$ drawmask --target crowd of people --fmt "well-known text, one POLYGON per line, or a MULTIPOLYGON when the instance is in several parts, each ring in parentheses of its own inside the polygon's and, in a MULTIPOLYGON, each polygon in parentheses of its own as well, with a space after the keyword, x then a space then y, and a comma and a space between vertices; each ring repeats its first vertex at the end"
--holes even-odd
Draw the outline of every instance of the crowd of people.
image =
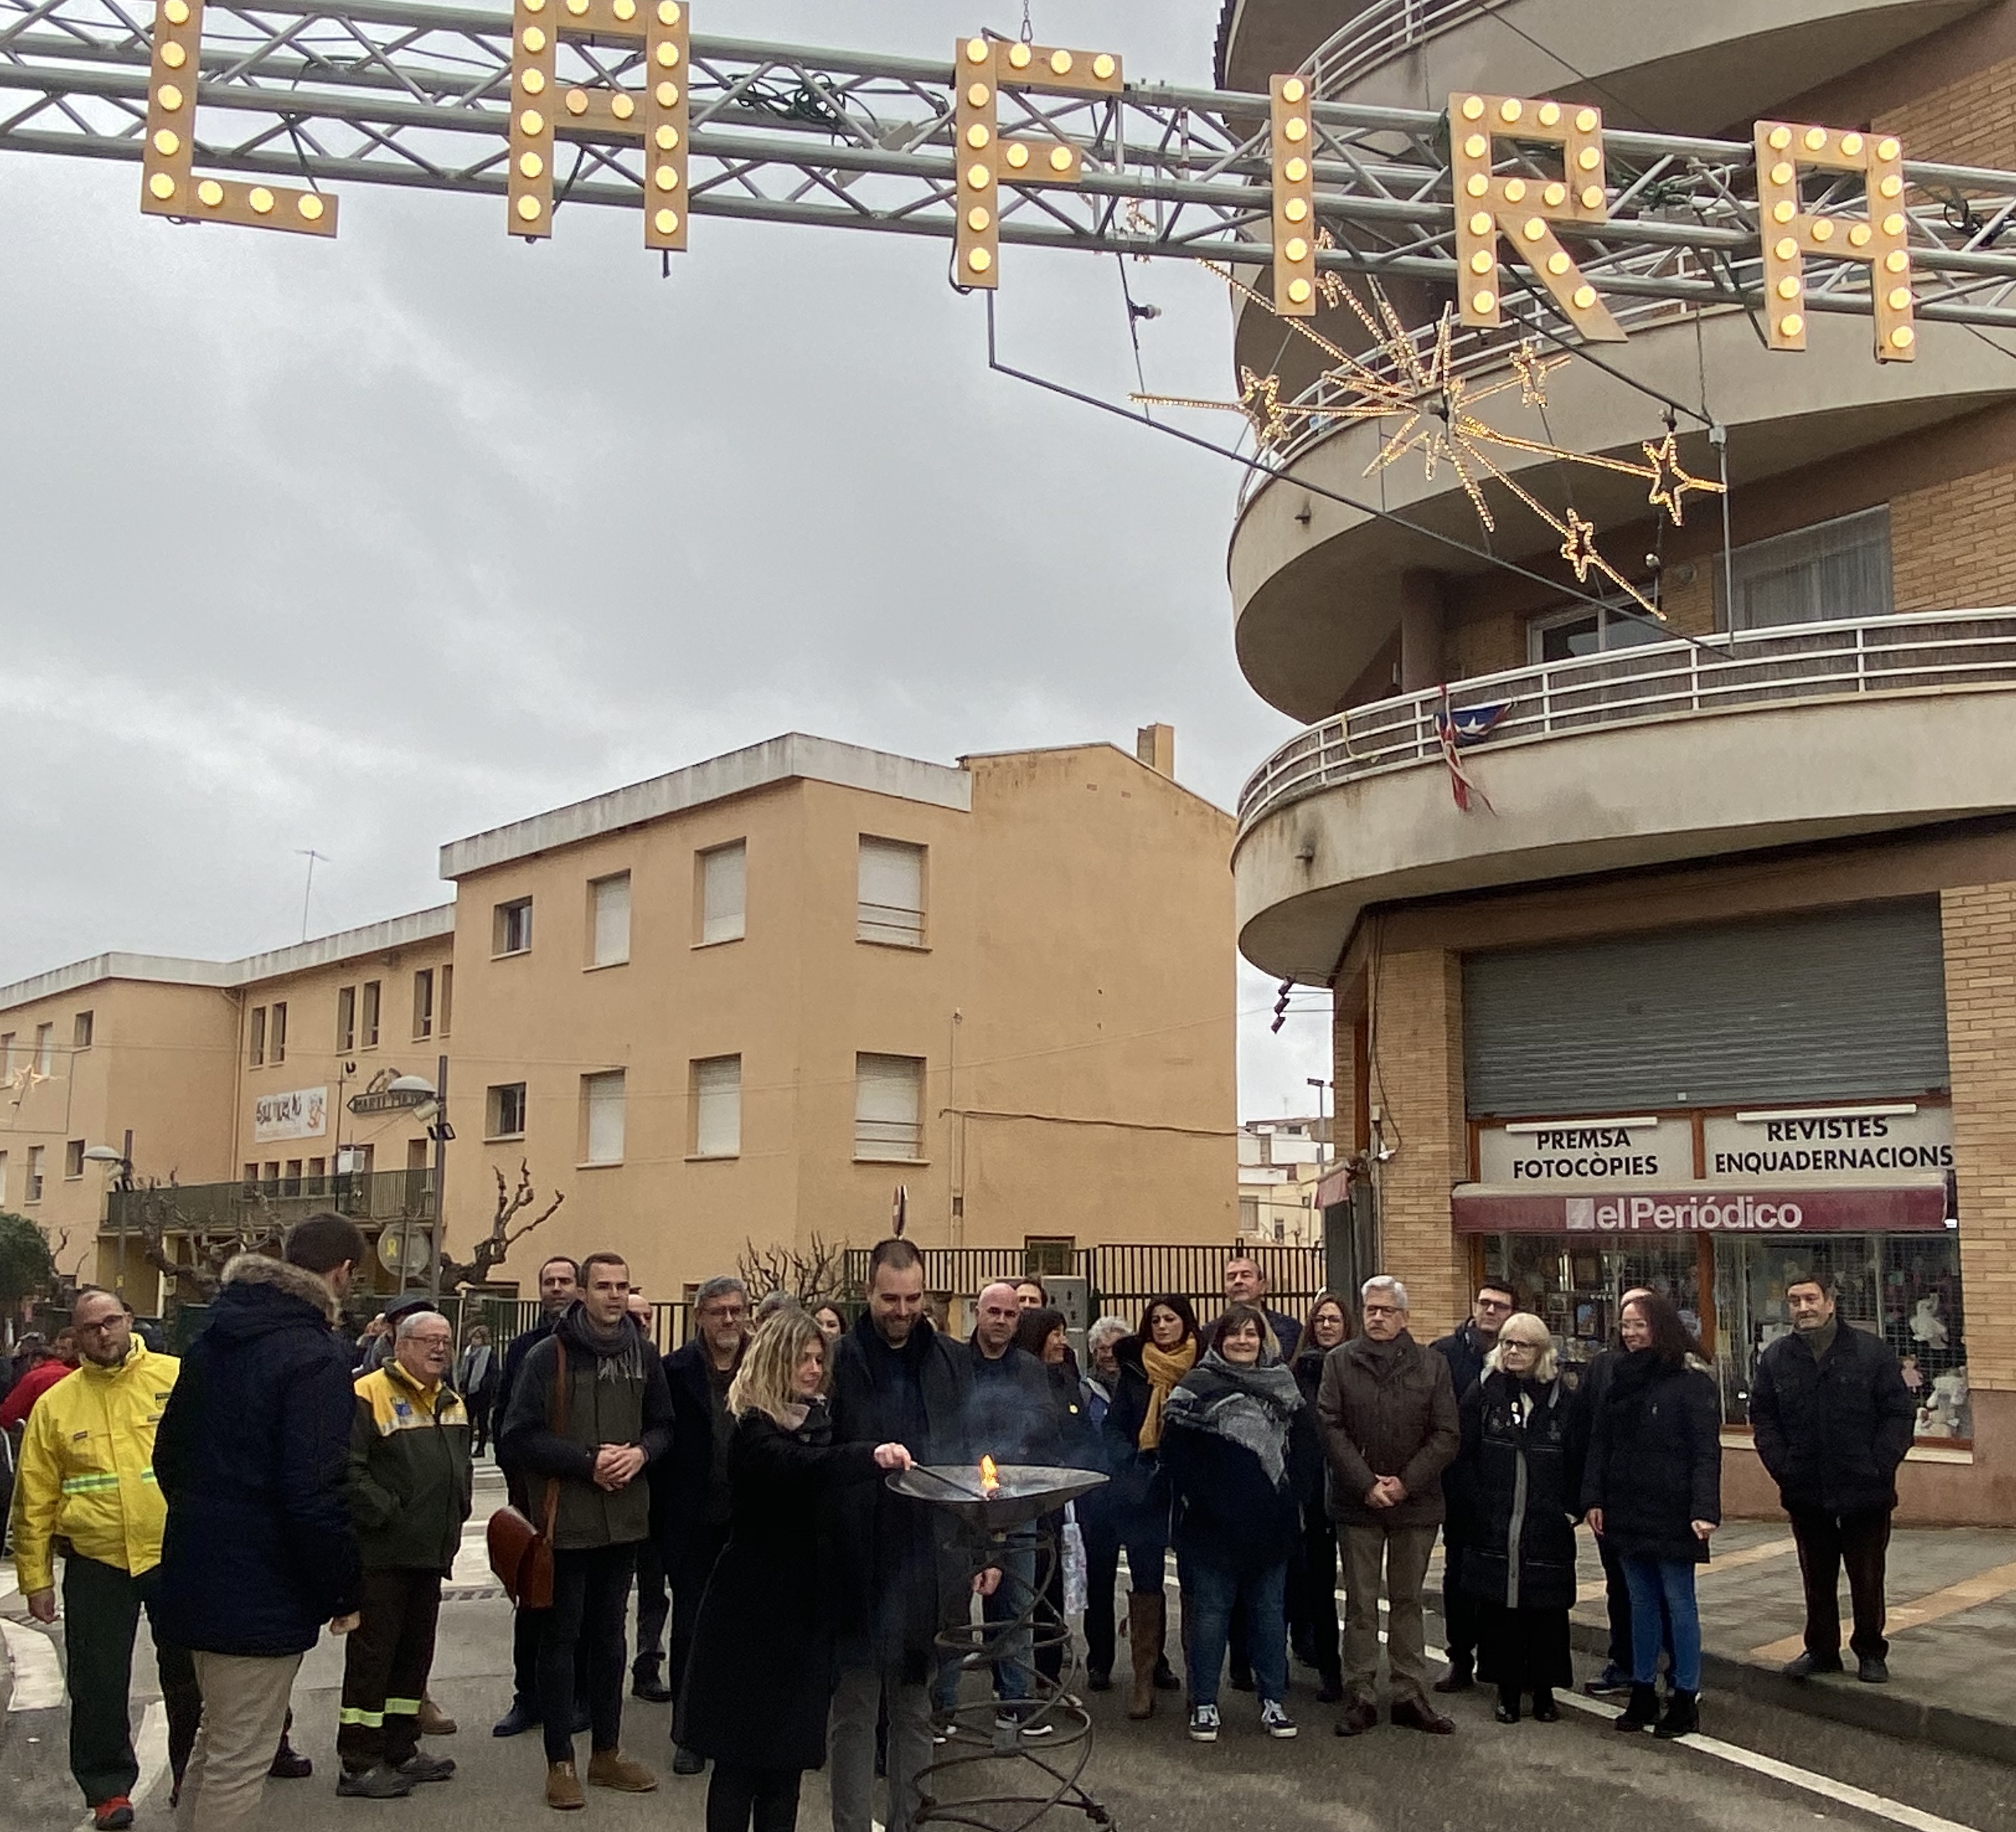
MULTIPOLYGON (((901 1238, 875 1246, 858 1317, 712 1278, 695 1294, 693 1340, 661 1358, 621 1255, 550 1258, 538 1271, 539 1322, 500 1349, 414 1295, 390 1306, 355 1350, 333 1328, 367 1242, 351 1221, 326 1214, 295 1225, 280 1257, 233 1260, 203 1328, 178 1361, 141 1339, 120 1298, 86 1290, 70 1325, 77 1362, 29 1394, 12 1522, 21 1589, 36 1619, 53 1621, 61 1558, 74 1775, 99 1827, 133 1823, 130 1672, 139 1616, 149 1618, 165 1708, 179 1832, 230 1832, 258 1822, 266 1780, 308 1768, 286 1742, 294 1676, 325 1628, 344 1638, 337 1792, 383 1799, 452 1779, 457 1765, 423 1741, 455 1728, 427 1697, 443 1592, 472 1509, 477 1446, 490 1428, 512 1505, 551 1549, 551 1594, 516 1591, 513 1696, 494 1735, 541 1733, 549 1807, 581 1809, 591 1789, 649 1792, 659 1777, 622 1744, 625 1693, 671 1704, 673 1772, 706 1772, 707 1832, 793 1832, 803 1772, 828 1766, 833 1832, 911 1826, 923 1770, 986 1685, 997 1743, 1055 1735, 1064 1637, 1027 1626, 1039 1585, 1063 1620, 1064 1560, 1040 1557, 1037 1526, 963 1544, 940 1515, 884 1479, 917 1464, 1064 1465, 1107 1477, 1075 1505, 1067 1542, 1083 1551, 1085 1684, 1101 1693, 1120 1682, 1116 1594, 1124 1556, 1128 1717, 1183 1691, 1191 1740, 1219 1740, 1223 1683, 1256 1694, 1258 1729, 1288 1739, 1291 1656, 1314 1670, 1341 1737, 1379 1723, 1382 1590, 1388 1721, 1433 1736, 1456 1731, 1438 1697, 1493 1686, 1499 1722, 1554 1721, 1569 1664, 1578 1521, 1593 1531, 1611 1592, 1610 1661, 1589 1692, 1624 1698, 1617 1729, 1681 1737, 1697 1727, 1701 1647, 1693 1583, 1719 1521, 1720 1429, 1715 1390, 1680 1314, 1661 1293, 1624 1293, 1617 1342, 1570 1383, 1544 1320, 1487 1282, 1458 1329, 1423 1344, 1397 1278, 1320 1296, 1300 1321, 1270 1307, 1261 1268, 1235 1253, 1209 1323, 1179 1293, 1090 1325, 1080 1369, 1065 1319, 1035 1279, 985 1286, 964 1341, 930 1321, 922 1254, 901 1238), (1422 1604, 1436 1538, 1442 1538, 1445 1671, 1431 1678, 1422 1604), (948 1649, 974 1611, 985 1661, 948 1649)), ((1791 1332, 1766 1353, 1752 1405, 1759 1448, 1790 1513, 1808 1590, 1807 1639, 1795 1677, 1841 1667, 1837 1574, 1848 1565, 1859 1677, 1884 1679, 1883 1551, 1913 1411, 1894 1358, 1880 1339, 1840 1324, 1823 1282, 1791 1286, 1791 1332)))

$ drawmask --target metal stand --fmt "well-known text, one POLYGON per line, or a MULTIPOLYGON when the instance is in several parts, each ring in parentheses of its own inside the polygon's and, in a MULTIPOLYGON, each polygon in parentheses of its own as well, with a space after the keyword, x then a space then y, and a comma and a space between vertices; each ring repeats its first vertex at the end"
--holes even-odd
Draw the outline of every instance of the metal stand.
POLYGON ((1112 1825, 1111 1815, 1080 1783, 1092 1751, 1092 1721, 1078 1697, 1083 1670, 1067 1626, 1047 1595, 1060 1555, 1053 1516, 1042 1516, 1026 1527, 988 1532, 975 1560, 975 1571, 999 1563, 1004 1589, 1012 1584, 1006 1563, 1012 1553, 1034 1548, 1035 1582, 1014 1614, 1003 1620, 963 1623, 941 1631, 934 1641, 943 1657, 957 1661, 959 1675, 977 1672, 990 1675, 985 1696, 934 1716, 934 1723, 949 1736, 940 1754, 919 1774, 916 1827, 952 1824, 986 1832, 1023 1832, 1054 1808, 1075 1809, 1099 1827, 1112 1825), (1018 1639, 1026 1640, 1031 1696, 1025 1704, 996 1705, 990 1669, 1018 1639), (1057 1681, 1045 1677, 1035 1662, 1039 1650, 1064 1650, 1069 1657, 1057 1681), (1028 1725, 1046 1726, 1051 1733, 1032 1747, 1023 1733, 1028 1725), (1024 1764, 1005 1780, 984 1765, 1003 1762, 1024 1764), (959 1780, 969 1778, 984 1791, 946 1797, 959 1780), (997 1709, 1018 1714, 1013 1728, 996 1727, 997 1709))

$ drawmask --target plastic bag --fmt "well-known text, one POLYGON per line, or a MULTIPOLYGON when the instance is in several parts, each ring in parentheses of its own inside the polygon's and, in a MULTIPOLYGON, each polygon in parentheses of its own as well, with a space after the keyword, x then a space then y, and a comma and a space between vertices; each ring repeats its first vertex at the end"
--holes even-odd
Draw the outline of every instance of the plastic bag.
POLYGON ((1087 1558, 1083 1539, 1073 1506, 1067 1509, 1065 1522, 1060 1536, 1060 1552, 1064 1569, 1064 1608, 1067 1615, 1082 1614, 1086 1607, 1089 1593, 1087 1558))

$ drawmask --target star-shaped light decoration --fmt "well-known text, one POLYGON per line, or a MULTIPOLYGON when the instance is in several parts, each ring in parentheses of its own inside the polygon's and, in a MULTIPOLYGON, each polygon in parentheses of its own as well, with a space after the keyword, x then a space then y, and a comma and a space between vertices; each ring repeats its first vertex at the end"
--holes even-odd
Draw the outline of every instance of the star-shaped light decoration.
MULTIPOLYGON (((1237 402, 1136 393, 1136 402, 1240 413, 1246 417, 1262 449, 1278 454, 1295 428, 1309 422, 1395 424, 1363 473, 1373 476, 1411 453, 1419 454, 1430 481, 1445 462, 1453 470, 1483 529, 1495 532, 1498 521, 1484 486, 1495 481, 1561 539, 1560 551, 1582 583, 1593 572, 1651 617, 1665 621, 1658 605, 1607 561, 1596 544, 1594 525, 1571 508, 1558 514, 1507 469, 1496 454, 1517 453, 1643 480, 1650 488, 1649 502, 1680 525, 1684 496, 1690 491, 1720 493, 1723 485, 1691 476, 1679 467, 1675 434, 1643 446, 1646 463, 1581 452, 1507 431, 1479 417, 1481 403, 1517 388, 1522 407, 1544 406, 1547 377, 1572 359, 1568 354, 1547 358, 1530 338, 1513 347, 1507 373, 1473 379, 1456 366, 1454 308, 1446 308, 1427 348, 1409 332, 1375 281, 1370 305, 1342 283, 1324 290, 1327 303, 1347 307, 1370 334, 1372 344, 1363 356, 1347 351, 1304 318, 1283 319, 1290 331, 1316 344, 1331 361, 1317 383, 1298 400, 1282 401, 1278 373, 1261 377, 1243 368, 1237 402)), ((1203 263, 1250 302, 1272 312, 1273 301, 1215 263, 1203 263)))

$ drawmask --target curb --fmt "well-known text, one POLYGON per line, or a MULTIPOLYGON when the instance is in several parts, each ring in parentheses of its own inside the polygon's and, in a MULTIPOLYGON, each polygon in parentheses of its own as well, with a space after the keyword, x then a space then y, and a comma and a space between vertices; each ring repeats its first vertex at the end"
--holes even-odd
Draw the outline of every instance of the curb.
MULTIPOLYGON (((1913 1697, 1895 1686, 1867 1686, 1852 1679, 1791 1681, 1774 1668, 1704 1649, 1702 1660, 1704 1684, 1768 1704, 1903 1740, 1922 1742, 1961 1754, 2016 1764, 2016 1724, 1913 1697)), ((1579 1650, 1602 1655, 1608 1650, 1607 1628, 1603 1625, 1571 1622, 1571 1643, 1579 1650)))

